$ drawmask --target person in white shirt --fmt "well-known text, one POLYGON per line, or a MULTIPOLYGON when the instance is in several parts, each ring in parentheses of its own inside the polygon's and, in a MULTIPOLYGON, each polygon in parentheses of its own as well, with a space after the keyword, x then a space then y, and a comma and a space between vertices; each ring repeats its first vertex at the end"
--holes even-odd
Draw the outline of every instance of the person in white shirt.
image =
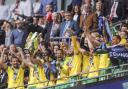
POLYGON ((50 36, 50 38, 54 37, 58 35, 58 32, 60 23, 58 21, 58 14, 59 13, 56 12, 52 13, 52 20, 53 18, 52 24, 50 36))
POLYGON ((41 6, 40 0, 35 0, 34 4, 33 2, 33 7, 34 15, 37 14, 39 14, 40 4, 41 6))
POLYGON ((20 15, 23 15, 28 17, 33 16, 33 1, 31 0, 22 0, 20 3, 19 10, 20 8, 20 15))
POLYGON ((18 20, 16 19, 18 19, 18 15, 16 14, 20 14, 20 8, 19 10, 20 0, 15 0, 15 3, 11 5, 10 10, 10 19, 18 20))
POLYGON ((5 4, 5 0, 0 0, 0 20, 8 20, 9 18, 9 6, 5 4))

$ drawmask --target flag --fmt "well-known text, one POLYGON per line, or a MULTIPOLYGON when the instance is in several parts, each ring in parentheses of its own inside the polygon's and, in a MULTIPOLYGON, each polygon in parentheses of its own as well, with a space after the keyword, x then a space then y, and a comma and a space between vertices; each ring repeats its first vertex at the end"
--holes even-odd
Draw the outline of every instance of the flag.
POLYGON ((111 32, 109 24, 107 20, 105 20, 105 29, 108 35, 108 40, 111 41, 112 41, 112 32, 111 32))
POLYGON ((112 22, 113 17, 117 18, 118 17, 116 13, 119 2, 115 2, 114 0, 113 7, 112 5, 110 16, 109 18, 112 22))
POLYGON ((117 45, 110 47, 109 50, 109 56, 111 60, 113 59, 118 60, 119 60, 119 59, 123 61, 127 61, 128 59, 128 49, 123 46, 117 45))
POLYGON ((98 31, 100 35, 103 35, 103 27, 104 21, 102 16, 99 16, 98 19, 98 31))

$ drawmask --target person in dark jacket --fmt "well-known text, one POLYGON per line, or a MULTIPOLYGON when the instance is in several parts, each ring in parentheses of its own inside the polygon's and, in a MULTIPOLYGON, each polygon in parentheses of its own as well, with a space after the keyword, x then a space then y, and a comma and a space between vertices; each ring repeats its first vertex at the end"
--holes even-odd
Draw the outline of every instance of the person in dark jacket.
MULTIPOLYGON (((45 32, 45 29, 38 25, 39 19, 41 17, 37 16, 34 16, 31 21, 33 22, 30 22, 32 23, 28 22, 29 24, 24 27, 26 28, 23 28, 27 31, 27 35, 29 35, 30 32, 35 33, 35 32, 40 33, 42 33, 42 36, 44 36, 45 32)), ((45 37, 43 37, 43 38, 44 38, 45 37)))

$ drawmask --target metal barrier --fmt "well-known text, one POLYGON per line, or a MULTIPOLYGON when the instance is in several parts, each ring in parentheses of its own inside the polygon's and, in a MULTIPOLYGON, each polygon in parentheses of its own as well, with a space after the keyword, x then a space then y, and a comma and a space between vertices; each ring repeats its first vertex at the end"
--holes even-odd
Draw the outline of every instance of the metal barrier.
POLYGON ((111 27, 115 27, 117 30, 120 29, 123 23, 128 23, 128 19, 120 21, 119 21, 115 23, 113 23, 111 27))
MULTIPOLYGON (((49 41, 54 42, 55 41, 56 42, 60 42, 58 43, 62 42, 65 42, 70 45, 71 43, 71 37, 53 37, 49 39, 51 40, 49 41)), ((80 37, 76 38, 79 40, 77 41, 80 41, 80 37)))
MULTIPOLYGON (((77 84, 81 84, 81 86, 83 81, 93 80, 91 79, 95 79, 98 80, 94 82, 102 81, 110 79, 118 78, 119 77, 123 77, 128 75, 128 64, 123 64, 119 66, 115 66, 104 69, 100 69, 98 70, 99 74, 101 71, 106 71, 107 73, 102 75, 96 76, 98 77, 88 78, 81 78, 81 75, 86 74, 87 74, 87 72, 79 74, 72 76, 64 77, 56 79, 57 80, 59 80, 65 78, 69 78, 69 79, 73 77, 78 77, 78 79, 74 81, 70 81, 66 83, 56 85, 52 86, 49 86, 41 88, 39 89, 43 89, 52 88, 53 89, 59 86, 63 86, 68 84, 72 86, 66 87, 68 88, 73 87, 79 85, 77 84), (73 86, 72 85, 73 83, 73 86)), ((42 82, 35 83, 33 84, 28 84, 24 86, 27 86, 41 83, 46 83, 51 81, 44 81, 42 82)), ((23 86, 17 86, 19 87, 7 88, 10 89, 14 89, 22 87, 25 87, 23 86)), ((98 71, 91 71, 93 72, 88 72, 91 73, 96 72, 98 71)), ((92 83, 94 83, 93 81, 92 83)), ((88 84, 87 82, 86 84, 88 84)))
POLYGON ((123 24, 121 23, 128 23, 128 19, 120 21, 119 21, 115 23, 112 24, 112 26, 118 26, 123 24))
MULTIPOLYGON (((45 88, 41 88, 39 89, 53 88, 53 89, 59 86, 61 86, 74 83, 76 85, 72 86, 72 87, 76 86, 81 83, 81 82, 90 80, 95 79, 97 79, 97 81, 95 82, 107 80, 116 78, 121 77, 127 76, 128 74, 128 64, 124 64, 119 67, 119 66, 110 67, 105 69, 98 70, 99 72, 104 71, 112 71, 107 73, 106 74, 91 78, 84 78, 82 79, 80 78, 77 80, 65 83, 53 86, 43 87, 45 88), (102 80, 101 79, 101 78, 105 78, 102 80), (119 71, 116 71, 117 70, 119 71)), ((89 73, 97 72, 98 71, 93 71, 89 73)), ((86 73, 83 73, 80 75, 84 74, 86 73)), ((69 77, 73 77, 75 76, 71 76, 69 77)), ((78 74, 77 76, 79 76, 78 74)), ((92 83, 94 83, 93 81, 92 83)))
POLYGON ((71 44, 71 38, 69 37, 54 37, 50 38, 51 43, 52 42, 54 41, 61 42, 65 42, 69 44, 71 44))

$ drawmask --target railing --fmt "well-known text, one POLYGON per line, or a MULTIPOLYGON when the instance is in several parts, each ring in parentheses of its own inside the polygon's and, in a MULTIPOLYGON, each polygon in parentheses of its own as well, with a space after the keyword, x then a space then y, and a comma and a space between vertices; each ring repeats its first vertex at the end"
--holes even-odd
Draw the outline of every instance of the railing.
POLYGON ((128 19, 120 21, 119 21, 115 23, 112 24, 112 26, 118 26, 123 24, 121 23, 128 23, 128 19))
MULTIPOLYGON (((54 37, 50 38, 50 41, 52 42, 56 41, 57 42, 65 42, 70 45, 71 43, 71 37, 54 37)), ((77 38, 79 42, 80 40, 79 36, 78 38, 77 38)))
MULTIPOLYGON (((90 80, 94 79, 98 79, 97 80, 96 82, 101 81, 112 79, 120 77, 123 77, 128 75, 128 64, 124 64, 120 66, 121 67, 117 66, 111 67, 104 69, 97 70, 100 72, 101 71, 112 71, 107 73, 106 74, 91 78, 84 78, 82 79, 80 78, 77 80, 65 83, 56 85, 54 86, 50 86, 42 88, 39 89, 53 88, 53 89, 59 86, 61 86, 69 84, 73 84, 75 86, 71 86, 73 87, 79 85, 81 82, 90 80), (119 71, 115 71, 121 68, 123 70, 119 71)), ((97 72, 98 71, 93 71, 89 73, 97 72)), ((77 77, 75 76, 70 76, 70 78, 73 77, 77 77)), ((86 74, 87 73, 82 73, 81 75, 86 74)), ((79 77, 80 75, 76 75, 79 77)), ((94 83, 93 81, 92 83, 94 83)))
POLYGON ((111 27, 115 27, 117 30, 120 29, 123 23, 128 23, 128 19, 120 21, 119 21, 115 23, 113 23, 111 27))
POLYGON ((53 41, 61 42, 65 42, 69 44, 71 44, 71 38, 69 37, 54 37, 50 38, 51 43, 53 41))
MULTIPOLYGON (((128 74, 128 64, 123 64, 119 66, 108 67, 110 68, 100 69, 98 70, 99 74, 101 73, 99 72, 106 71, 107 73, 102 75, 96 76, 98 77, 88 78, 82 78, 80 77, 84 74, 87 74, 87 72, 86 72, 79 74, 71 76, 59 78, 54 80, 55 82, 55 80, 59 80, 65 78, 69 78, 69 79, 73 77, 77 77, 78 79, 74 81, 72 81, 65 83, 52 86, 47 86, 39 89, 43 89, 52 88, 53 89, 57 87, 67 85, 67 84, 71 86, 66 87, 68 88, 76 86, 80 84, 82 85, 83 80, 84 81, 93 80, 91 79, 96 79, 95 83, 96 82, 107 80, 116 78, 121 77, 127 76, 128 74)), ((27 84, 24 86, 26 86, 42 83, 46 83, 51 81, 43 81, 41 82, 40 82, 32 84, 27 84)), ((7 88, 10 89, 16 89, 21 87, 25 87, 23 86, 17 86, 19 87, 7 88)), ((89 73, 98 72, 96 71, 91 71, 93 72, 89 72, 89 73)), ((93 81, 92 83, 94 83, 93 81)))

